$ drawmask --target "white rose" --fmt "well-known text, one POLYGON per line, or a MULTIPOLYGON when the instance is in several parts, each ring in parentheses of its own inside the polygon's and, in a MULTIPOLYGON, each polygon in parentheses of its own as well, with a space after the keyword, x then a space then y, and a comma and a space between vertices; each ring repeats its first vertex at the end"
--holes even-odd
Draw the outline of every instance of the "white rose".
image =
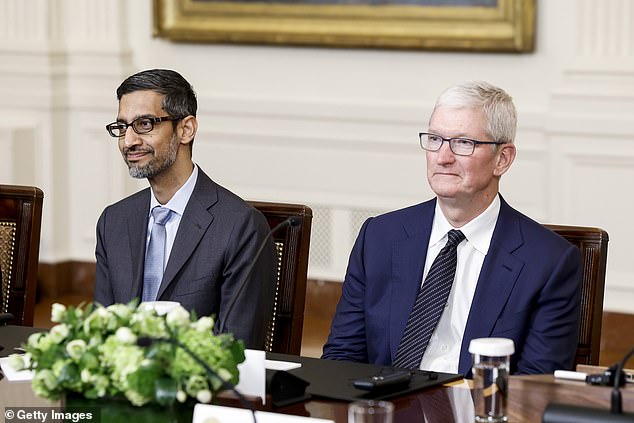
POLYGON ((166 323, 171 327, 181 327, 187 325, 189 322, 189 312, 181 306, 174 308, 167 313, 166 319, 166 323))
POLYGON ((11 354, 9 357, 9 363, 12 368, 18 371, 21 370, 25 369, 26 367, 23 356, 20 354, 11 354))
POLYGON ((78 360, 86 350, 86 342, 80 339, 76 339, 69 342, 66 347, 66 350, 71 359, 78 360))
POLYGON ((137 313, 144 314, 150 314, 155 311, 154 305, 150 302, 143 302, 137 306, 137 313))
POLYGON ((97 375, 91 378, 94 386, 97 390, 97 396, 100 397, 104 397, 106 394, 106 390, 108 387, 110 382, 109 381, 108 377, 107 377, 103 375, 97 375))
POLYGON ((115 335, 120 342, 124 344, 132 344, 136 343, 137 338, 136 336, 129 328, 125 327, 119 327, 116 332, 115 335))
POLYGON ((55 303, 52 305, 51 312, 51 321, 57 323, 61 322, 65 317, 66 315, 66 308, 63 304, 55 303))
POLYGON ((65 324, 59 324, 50 329, 49 336, 50 340, 54 343, 60 343, 68 336, 69 332, 69 327, 65 324))
POLYGON ((87 369, 83 369, 80 374, 80 375, 82 382, 87 383, 91 381, 92 377, 92 376, 91 372, 87 369))
POLYGON ((192 326, 196 331, 201 332, 207 332, 212 330, 214 323, 214 319, 208 316, 203 316, 205 317, 201 317, 198 321, 192 323, 192 326))
POLYGON ((85 334, 89 335, 93 333, 102 331, 105 329, 114 329, 116 326, 116 318, 107 310, 103 306, 98 306, 95 310, 91 312, 83 322, 83 329, 85 334))
POLYGON ((103 343, 103 339, 101 335, 102 334, 94 334, 89 340, 89 346, 92 347, 101 345, 103 343))
POLYGON ((101 318, 106 319, 110 317, 110 313, 106 308, 102 307, 98 307, 96 311, 96 315, 101 318))
POLYGON ((196 397, 199 402, 204 403, 208 403, 212 400, 212 395, 210 391, 205 389, 206 390, 201 390, 197 393, 196 397))
POLYGON ((81 308, 75 308, 74 311, 75 317, 79 319, 79 318, 83 317, 84 313, 84 310, 81 308))
POLYGON ((58 384, 58 380, 52 371, 48 369, 43 369, 43 370, 36 372, 34 376, 34 383, 38 383, 50 391, 56 388, 58 384))
POLYGON ((179 402, 183 403, 185 402, 187 398, 187 394, 182 390, 178 390, 176 394, 176 398, 179 402))
POLYGON ((127 306, 123 304, 112 304, 105 309, 122 319, 128 319, 132 313, 131 309, 127 306))
POLYGON ((31 334, 28 338, 27 341, 28 346, 32 348, 38 348, 39 343, 40 341, 40 337, 42 337, 46 336, 46 334, 41 332, 31 334))
POLYGON ((231 380, 232 376, 232 375, 228 370, 224 368, 220 368, 217 372, 219 377, 225 381, 227 381, 231 380))

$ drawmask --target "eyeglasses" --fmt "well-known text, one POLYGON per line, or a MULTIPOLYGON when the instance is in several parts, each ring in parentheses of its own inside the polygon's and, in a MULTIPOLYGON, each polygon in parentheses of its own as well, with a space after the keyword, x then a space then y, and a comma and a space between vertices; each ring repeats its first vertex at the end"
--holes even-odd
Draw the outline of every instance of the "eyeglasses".
POLYGON ((473 154, 476 145, 483 144, 488 144, 497 145, 504 144, 507 142, 495 141, 480 141, 472 139, 459 137, 457 138, 445 138, 439 135, 431 133, 421 132, 419 134, 420 146, 425 150, 434 152, 439 150, 442 146, 443 142, 448 142, 451 150, 455 155, 468 156, 473 154))
POLYGON ((183 117, 163 116, 165 117, 140 117, 129 123, 121 122, 114 122, 106 125, 106 129, 112 137, 121 137, 125 136, 128 127, 132 127, 135 133, 140 134, 145 134, 151 132, 154 128, 155 124, 165 121, 173 121, 183 119, 183 117))

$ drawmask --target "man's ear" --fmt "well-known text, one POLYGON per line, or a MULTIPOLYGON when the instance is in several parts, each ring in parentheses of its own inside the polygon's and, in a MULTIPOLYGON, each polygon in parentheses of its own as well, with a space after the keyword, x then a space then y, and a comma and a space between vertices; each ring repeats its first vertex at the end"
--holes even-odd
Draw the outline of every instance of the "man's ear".
POLYGON ((189 115, 181 120, 178 130, 179 140, 181 144, 187 144, 191 143, 195 136, 197 131, 198 125, 197 120, 195 116, 189 115))
POLYGON ((496 165, 494 169, 494 175, 499 176, 503 175, 510 167, 514 160, 516 155, 516 149, 514 144, 510 143, 500 144, 497 154, 496 161, 496 165))

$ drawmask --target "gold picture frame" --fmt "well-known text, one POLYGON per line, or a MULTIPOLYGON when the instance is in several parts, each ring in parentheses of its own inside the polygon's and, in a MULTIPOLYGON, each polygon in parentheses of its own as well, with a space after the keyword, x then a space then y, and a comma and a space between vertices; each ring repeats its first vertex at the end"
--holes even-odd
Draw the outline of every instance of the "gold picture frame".
POLYGON ((322 4, 300 0, 288 2, 241 0, 226 1, 192 0, 154 0, 154 35, 178 42, 200 42, 297 45, 442 50, 514 52, 530 52, 534 49, 535 0, 497 0, 490 6, 426 6, 427 0, 421 0, 418 5, 393 2, 386 4, 358 1, 335 1, 322 4))

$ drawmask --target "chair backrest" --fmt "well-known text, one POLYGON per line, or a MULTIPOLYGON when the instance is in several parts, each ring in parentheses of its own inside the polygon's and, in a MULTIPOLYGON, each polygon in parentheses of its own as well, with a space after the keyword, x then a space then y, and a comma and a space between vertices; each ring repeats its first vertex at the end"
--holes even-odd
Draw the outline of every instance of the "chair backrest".
POLYGON ((249 201, 251 205, 263 213, 270 227, 273 228, 288 218, 294 216, 299 218, 299 225, 285 228, 276 232, 273 236, 278 259, 277 268, 277 281, 273 313, 266 336, 265 347, 266 351, 299 355, 301 348, 306 289, 308 260, 312 219, 312 210, 304 205, 249 201))
POLYGON ((576 364, 599 365, 599 360, 605 279, 608 239, 607 232, 599 228, 555 225, 544 225, 544 226, 562 236, 579 249, 582 257, 582 290, 580 308, 579 336, 576 354, 576 364))
POLYGON ((38 269, 43 193, 38 187, 25 186, 0 185, 0 266, 2 275, 0 312, 10 313, 15 317, 10 323, 19 325, 32 326, 34 311, 38 269))

